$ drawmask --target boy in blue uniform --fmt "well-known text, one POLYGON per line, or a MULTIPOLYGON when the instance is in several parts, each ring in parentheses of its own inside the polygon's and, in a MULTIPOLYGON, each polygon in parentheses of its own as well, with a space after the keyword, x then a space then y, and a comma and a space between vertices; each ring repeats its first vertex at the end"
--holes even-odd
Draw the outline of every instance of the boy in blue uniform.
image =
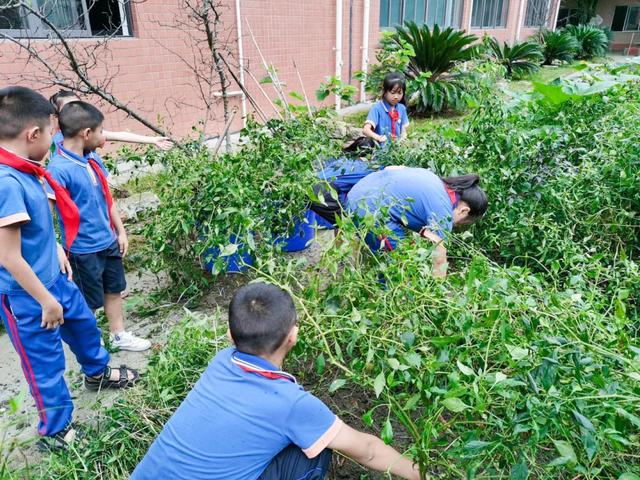
POLYGON ((64 378, 65 362, 61 339, 69 345, 81 366, 88 389, 129 387, 139 377, 135 371, 124 367, 113 371, 107 365, 110 356, 100 344, 100 334, 95 318, 71 278, 71 270, 62 249, 56 243, 52 217, 47 199, 46 184, 56 198, 59 215, 67 230, 69 244, 75 237, 79 225, 78 210, 66 191, 52 179, 41 164, 51 143, 53 110, 45 98, 30 89, 19 87, 0 88, 0 315, 14 347, 20 358, 21 365, 39 414, 38 433, 48 439, 43 444, 52 448, 65 446, 75 435, 71 422, 73 406, 64 378))
MULTIPOLYGON (((106 316, 109 321, 111 344, 123 350, 136 351, 146 351, 152 345, 148 340, 140 338, 125 330, 124 325, 123 303, 121 293, 127 287, 122 259, 128 248, 128 241, 125 229, 111 195, 107 181, 108 171, 93 151, 105 141, 102 129, 103 115, 97 108, 85 102, 75 101, 65 105, 59 115, 58 121, 65 139, 57 147, 51 159, 48 169, 54 179, 68 190, 79 210, 80 220, 78 235, 68 249, 70 261, 75 273, 74 279, 91 309, 95 310, 104 306, 106 316)), ((66 240, 66 230, 61 223, 61 234, 66 240)))
POLYGON ((372 106, 369 112, 363 128, 363 134, 367 137, 374 139, 381 144, 385 143, 389 139, 393 141, 406 138, 409 121, 406 107, 404 104, 404 99, 406 88, 405 78, 402 74, 393 72, 385 76, 383 83, 383 89, 381 99, 372 106))
POLYGON ((296 310, 290 295, 276 286, 263 283, 251 283, 238 290, 229 305, 229 333, 235 345, 219 352, 181 405, 170 419, 132 475, 132 480, 178 479, 193 480, 320 480, 325 477, 331 458, 331 449, 336 450, 370 468, 391 473, 405 479, 420 479, 419 470, 411 461, 376 437, 355 430, 344 423, 320 400, 303 389, 292 375, 282 371, 283 360, 296 343, 298 331, 296 310))

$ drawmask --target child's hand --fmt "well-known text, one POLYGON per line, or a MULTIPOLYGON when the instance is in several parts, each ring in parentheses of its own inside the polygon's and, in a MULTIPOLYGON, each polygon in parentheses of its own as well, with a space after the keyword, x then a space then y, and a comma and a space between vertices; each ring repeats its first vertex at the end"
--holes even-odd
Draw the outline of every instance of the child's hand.
POLYGON ((123 258, 124 257, 125 257, 127 253, 129 245, 128 238, 126 232, 123 231, 118 235, 117 239, 119 247, 120 252, 123 258))
POLYGON ((52 297, 52 301, 42 306, 42 316, 41 327, 48 329, 54 329, 63 324, 64 323, 63 314, 63 309, 61 305, 56 301, 52 297))
POLYGON ((57 254, 60 267, 60 271, 64 274, 66 274, 69 280, 71 281, 73 277, 73 273, 68 257, 63 249, 59 243, 57 246, 57 254))
POLYGON ((381 144, 386 142, 387 140, 387 136, 383 135, 379 135, 377 139, 378 142, 381 143, 381 144))
POLYGON ((174 143, 166 137, 155 137, 153 144, 162 150, 169 150, 174 147, 174 143))

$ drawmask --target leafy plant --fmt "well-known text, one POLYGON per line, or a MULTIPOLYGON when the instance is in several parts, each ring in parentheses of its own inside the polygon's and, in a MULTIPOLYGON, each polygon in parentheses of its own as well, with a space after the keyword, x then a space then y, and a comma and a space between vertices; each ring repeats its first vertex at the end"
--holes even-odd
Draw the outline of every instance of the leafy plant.
POLYGON ((609 45, 609 40, 604 30, 598 27, 591 25, 568 25, 564 30, 573 36, 578 42, 580 46, 576 54, 577 58, 586 59, 603 55, 607 52, 609 45))
POLYGON ((452 71, 459 63, 468 61, 476 57, 478 53, 477 47, 473 45, 477 37, 449 27, 442 30, 437 24, 432 28, 425 24, 420 26, 413 22, 406 22, 404 26, 398 27, 392 38, 399 49, 409 45, 415 54, 409 57, 405 73, 410 81, 408 88, 409 104, 419 112, 440 111, 446 108, 459 108, 464 92, 463 73, 452 71))
POLYGON ((554 61, 565 62, 571 62, 575 57, 580 48, 580 44, 571 34, 566 31, 559 31, 543 30, 534 37, 543 47, 544 65, 551 65, 554 61))
POLYGON ((507 72, 507 76, 522 77, 534 73, 539 69, 544 57, 542 48, 539 44, 532 42, 527 42, 517 43, 511 46, 505 42, 501 45, 495 38, 489 37, 484 37, 484 44, 490 57, 505 67, 507 72))
POLYGON ((356 91, 356 87, 344 83, 334 76, 327 78, 325 82, 322 82, 316 92, 316 96, 319 101, 324 101, 329 95, 334 94, 342 100, 348 103, 353 101, 356 91))

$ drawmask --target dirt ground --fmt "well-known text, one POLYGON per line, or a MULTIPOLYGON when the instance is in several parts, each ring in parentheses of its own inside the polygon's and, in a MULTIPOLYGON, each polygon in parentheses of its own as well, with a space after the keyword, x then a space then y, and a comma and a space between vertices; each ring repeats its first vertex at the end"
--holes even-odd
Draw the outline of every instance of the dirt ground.
MULTIPOLYGON (((40 463, 41 455, 35 444, 37 421, 35 405, 22 372, 19 360, 5 332, 0 334, 0 450, 9 449, 10 444, 14 446, 11 461, 15 466, 40 463), (12 414, 9 404, 19 398, 18 413, 12 414)), ((128 295, 125 301, 126 317, 126 328, 151 340, 155 348, 162 348, 171 330, 185 315, 185 306, 173 304, 161 305, 153 315, 143 316, 136 314, 149 294, 161 286, 163 279, 149 273, 127 273, 128 295)), ((74 421, 81 424, 94 422, 101 409, 112 404, 119 394, 115 391, 90 392, 84 388, 79 365, 74 356, 65 344, 65 354, 67 365, 66 377, 75 406, 74 421)), ((229 275, 220 279, 193 311, 210 314, 219 310, 222 320, 226 320, 226 312, 231 294, 248 279, 243 275, 229 275)), ((346 421, 357 427, 362 426, 357 416, 353 417, 348 412, 363 411, 366 404, 366 395, 348 392, 343 395, 323 396, 328 405, 346 421)), ((336 455, 330 478, 334 480, 359 479, 382 479, 380 475, 368 473, 357 464, 336 455)), ((111 366, 124 364, 144 372, 152 350, 140 353, 118 351, 111 354, 111 366)), ((319 232, 317 240, 305 251, 289 255, 305 257, 311 264, 319 259, 323 247, 332 237, 332 232, 319 232)), ((321 385, 306 385, 318 395, 323 390, 321 385)), ((98 315, 101 328, 107 328, 103 318, 98 315)))

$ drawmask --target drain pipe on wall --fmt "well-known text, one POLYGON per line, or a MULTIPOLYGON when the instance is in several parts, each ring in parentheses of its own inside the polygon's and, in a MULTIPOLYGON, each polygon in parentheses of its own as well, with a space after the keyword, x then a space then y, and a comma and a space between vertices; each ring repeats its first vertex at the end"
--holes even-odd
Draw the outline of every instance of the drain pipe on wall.
MULTIPOLYGON (((361 69, 365 76, 365 79, 368 72, 369 54, 369 46, 370 4, 370 0, 364 0, 363 32, 362 45, 362 52, 361 69)), ((365 82, 361 82, 360 89, 360 101, 365 103, 366 99, 365 82)))
MULTIPOLYGON (((239 74, 239 79, 243 88, 245 88, 244 79, 244 62, 243 45, 241 25, 240 0, 235 0, 236 12, 236 18, 237 38, 238 52, 239 74)), ((244 91, 241 91, 241 111, 243 126, 246 127, 247 117, 247 100, 244 91)))
POLYGON ((517 18, 517 22, 514 37, 512 43, 513 45, 520 40, 522 26, 524 19, 524 13, 525 9, 526 1, 522 0, 520 3, 517 18))
MULTIPOLYGON (((336 0, 336 39, 335 50, 336 54, 335 65, 335 76, 340 82, 342 79, 342 35, 343 15, 342 0, 336 0)), ((337 111, 341 108, 341 99, 337 94, 335 97, 335 107, 337 111)))

